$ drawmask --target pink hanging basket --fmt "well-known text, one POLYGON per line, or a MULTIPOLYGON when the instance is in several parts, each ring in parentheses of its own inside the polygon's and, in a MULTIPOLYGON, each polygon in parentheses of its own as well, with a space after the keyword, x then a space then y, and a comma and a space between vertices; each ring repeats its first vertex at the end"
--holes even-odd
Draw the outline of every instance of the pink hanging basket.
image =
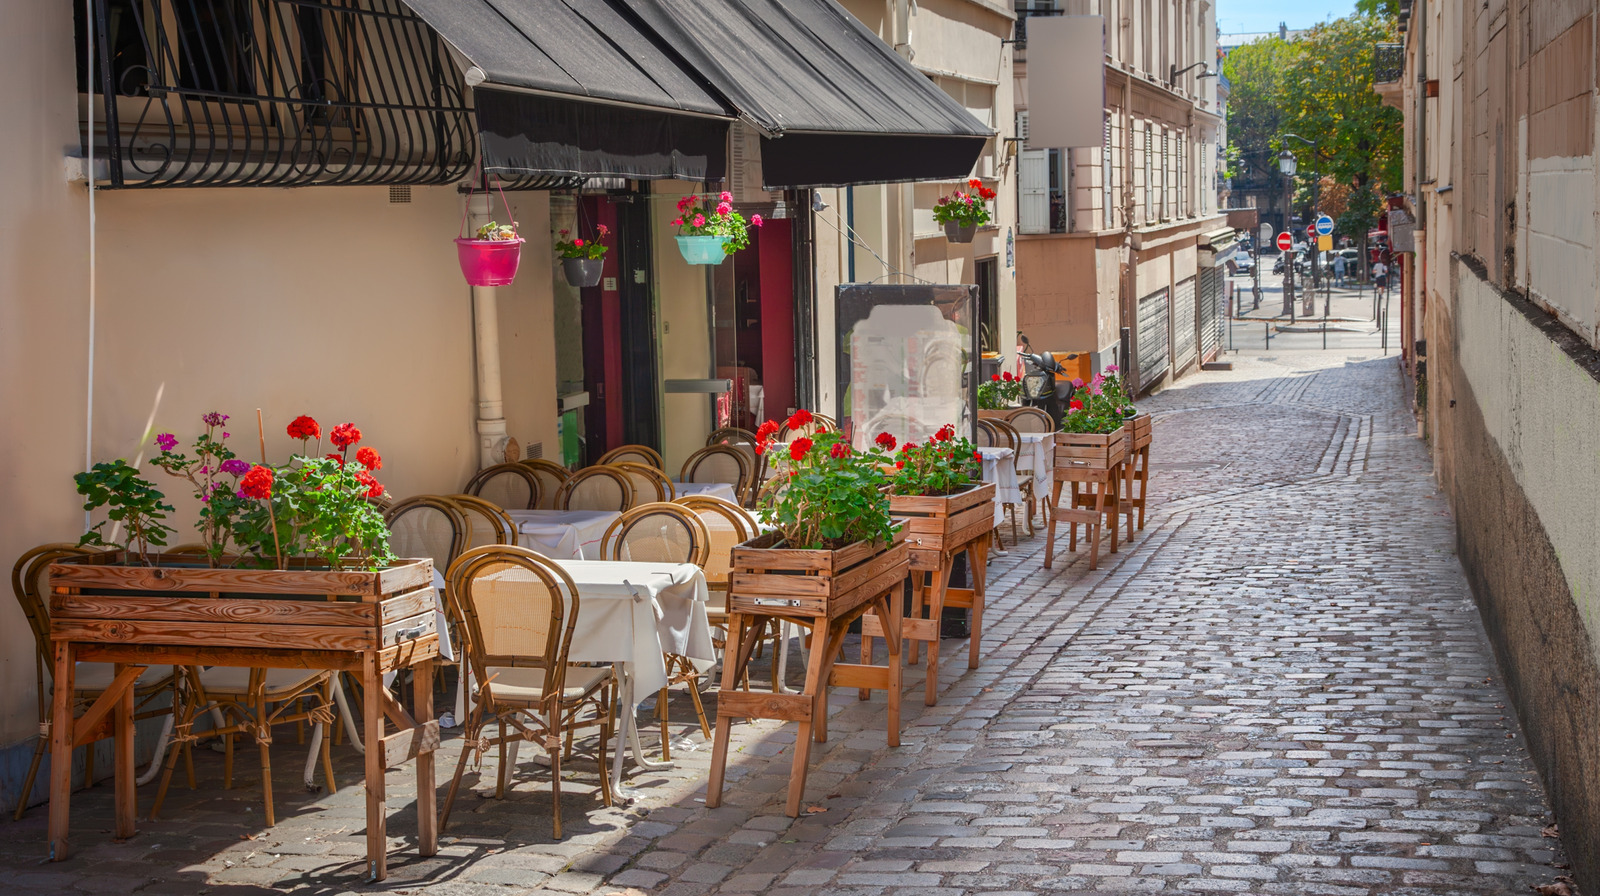
POLYGON ((456 238, 459 263, 466 280, 471 286, 504 286, 512 283, 518 270, 522 245, 526 241, 519 237, 512 240, 481 240, 462 238, 456 238))

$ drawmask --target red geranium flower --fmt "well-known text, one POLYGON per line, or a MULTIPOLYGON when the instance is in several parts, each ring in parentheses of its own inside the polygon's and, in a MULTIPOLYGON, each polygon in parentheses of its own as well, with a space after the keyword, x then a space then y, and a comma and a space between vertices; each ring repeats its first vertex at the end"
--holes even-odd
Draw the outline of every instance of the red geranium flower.
POLYGON ((343 423, 334 427, 330 435, 330 439, 337 448, 345 449, 361 441, 361 431, 352 423, 343 423))
POLYGON ((814 418, 811 412, 807 409, 801 408, 796 411, 787 421, 787 427, 792 430, 797 429, 813 422, 814 418))
POLYGON ((320 426, 314 418, 306 415, 299 415, 287 426, 287 434, 292 438, 304 441, 322 436, 320 426))
POLYGON ((1082 410, 1084 407, 1083 401, 1075 399, 1069 403, 1069 410, 1082 410))
POLYGON ((798 462, 813 446, 814 442, 810 438, 802 437, 790 443, 789 448, 791 459, 798 462))
POLYGON ((948 442, 954 437, 955 431, 953 424, 946 424, 937 431, 935 435, 936 440, 942 442, 948 442))
POLYGON ((267 467, 258 465, 251 468, 239 481, 239 492, 246 497, 262 500, 270 499, 272 492, 274 477, 273 471, 267 467))
POLYGON ((891 451, 896 447, 897 441, 892 434, 885 432, 880 434, 875 438, 875 443, 881 448, 887 451, 891 451))
POLYGON ((774 421, 768 420, 760 425, 756 432, 757 440, 770 440, 779 430, 779 425, 774 421))
POLYGON ((755 446, 755 452, 759 455, 764 455, 771 445, 770 441, 759 438, 755 446))
POLYGON ((900 449, 902 453, 907 453, 917 448, 916 443, 908 442, 902 445, 900 449))
POLYGON ((364 447, 359 449, 356 455, 356 459, 370 471, 375 472, 382 469, 382 460, 380 455, 376 450, 369 447, 364 447))
POLYGON ((981 452, 975 450, 973 453, 973 459, 978 461, 982 460, 981 452))
POLYGON ((851 449, 848 443, 841 441, 834 443, 830 448, 830 456, 836 459, 842 459, 849 456, 851 449))
POLYGON ((384 487, 369 473, 363 471, 356 474, 356 478, 363 486, 367 488, 367 497, 372 498, 378 498, 383 496, 384 492, 384 487))
POLYGON ((1002 380, 1001 374, 995 374, 991 376, 992 381, 998 382, 1002 380))
POLYGON ((1003 380, 1009 382, 1014 380, 1013 375, 1008 371, 1002 374, 1003 380))
POLYGON ((975 189, 982 186, 982 181, 976 178, 968 180, 968 186, 975 189))
POLYGON ((336 462, 340 468, 343 468, 345 464, 345 460, 340 454, 326 454, 324 459, 336 462))
POLYGON ((903 469, 905 464, 904 460, 900 460, 895 463, 896 469, 903 469))

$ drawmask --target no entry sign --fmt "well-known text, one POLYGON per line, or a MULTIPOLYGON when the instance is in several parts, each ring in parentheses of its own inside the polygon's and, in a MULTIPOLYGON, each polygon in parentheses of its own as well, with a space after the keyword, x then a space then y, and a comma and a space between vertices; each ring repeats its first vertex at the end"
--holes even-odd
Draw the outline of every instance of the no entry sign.
POLYGON ((1292 236, 1290 232, 1286 231, 1279 234, 1276 241, 1277 247, 1282 251, 1290 251, 1292 248, 1292 236))

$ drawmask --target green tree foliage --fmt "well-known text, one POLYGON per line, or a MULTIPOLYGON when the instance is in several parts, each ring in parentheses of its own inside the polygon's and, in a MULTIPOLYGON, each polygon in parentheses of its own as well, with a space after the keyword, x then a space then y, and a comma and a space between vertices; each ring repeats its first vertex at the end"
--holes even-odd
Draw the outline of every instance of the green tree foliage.
POLYGON ((1337 215, 1339 231, 1354 236, 1364 235, 1381 204, 1382 194, 1400 189, 1402 178, 1403 135, 1401 111, 1383 104, 1373 89, 1374 46, 1393 39, 1393 23, 1384 0, 1363 0, 1361 13, 1316 26, 1292 42, 1272 38, 1232 50, 1223 67, 1230 84, 1228 123, 1230 142, 1247 171, 1276 172, 1278 151, 1287 149, 1295 154, 1302 176, 1298 180, 1303 211, 1309 213, 1314 173, 1350 188, 1340 195, 1343 212, 1337 215), (1292 133, 1315 143, 1318 148, 1281 136, 1292 133))

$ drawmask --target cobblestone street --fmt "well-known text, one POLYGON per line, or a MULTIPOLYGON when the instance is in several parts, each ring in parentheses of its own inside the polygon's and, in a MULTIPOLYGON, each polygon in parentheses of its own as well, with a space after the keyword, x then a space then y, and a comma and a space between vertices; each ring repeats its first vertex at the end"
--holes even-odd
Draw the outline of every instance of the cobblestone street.
MULTIPOLYGON (((829 742, 816 747, 801 819, 782 815, 795 727, 769 722, 736 725, 724 806, 710 811, 702 803, 709 752, 681 690, 672 699, 675 769, 629 772, 632 803, 600 809, 593 760, 574 758, 563 781, 565 840, 550 841, 548 769, 524 758, 515 792, 493 801, 493 757, 466 779, 437 858, 416 858, 409 768, 390 776, 391 879, 364 886, 361 761, 347 745, 335 750, 342 788, 336 795, 305 794, 298 781, 304 753, 285 729, 274 748, 279 824, 263 828, 253 748, 246 747, 234 790, 221 789, 221 756, 200 750, 196 792, 176 781, 161 818, 124 843, 112 842, 109 783, 74 798, 74 858, 45 865, 45 809, 36 807, 0 837, 0 878, 8 892, 213 893, 382 891, 450 896, 511 896, 522 893, 1002 894, 1104 892, 1284 894, 1516 894, 1561 875, 1558 841, 1541 834, 1551 820, 1453 550, 1452 522, 1405 404, 1394 359, 1373 351, 1240 352, 1230 372, 1193 373, 1141 405, 1155 414, 1151 518, 1134 542, 1089 572, 1085 553, 1059 553, 1055 571, 1042 570, 1043 533, 993 558, 982 667, 967 671, 962 642, 945 641, 939 705, 921 705, 923 664, 907 669, 902 746, 886 748, 882 694, 863 704, 853 689, 834 692, 829 742)), ((441 756, 441 798, 459 752, 452 739, 441 756)))

